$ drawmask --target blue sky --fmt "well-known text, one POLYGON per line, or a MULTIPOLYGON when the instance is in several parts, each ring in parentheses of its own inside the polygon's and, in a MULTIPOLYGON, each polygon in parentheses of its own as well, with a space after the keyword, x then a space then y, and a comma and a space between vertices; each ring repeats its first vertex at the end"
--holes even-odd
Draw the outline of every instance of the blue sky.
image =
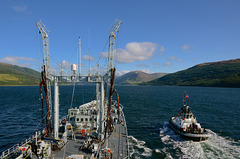
MULTIPOLYGON (((200 63, 233 59, 240 58, 240 0, 173 0, 169 1, 163 0, 123 0, 119 1, 113 0, 90 0, 86 1, 80 0, 53 0, 49 1, 43 0, 39 1, 21 0, 0 0, 0 62, 8 63, 30 67, 39 71, 43 55, 41 38, 35 23, 41 19, 47 27, 50 32, 49 36, 50 44, 51 68, 57 68, 57 64, 63 63, 67 64, 72 63, 77 63, 78 41, 80 35, 82 42, 82 70, 88 70, 89 62, 90 57, 90 68, 94 67, 102 52, 108 52, 108 45, 104 47, 108 39, 109 34, 108 31, 115 19, 122 19, 123 23, 120 27, 116 41, 117 53, 117 68, 120 74, 130 71, 137 70, 141 70, 152 73, 157 72, 163 72, 170 73, 186 69, 200 63)), ((106 67, 104 56, 101 57, 100 67, 106 67)))

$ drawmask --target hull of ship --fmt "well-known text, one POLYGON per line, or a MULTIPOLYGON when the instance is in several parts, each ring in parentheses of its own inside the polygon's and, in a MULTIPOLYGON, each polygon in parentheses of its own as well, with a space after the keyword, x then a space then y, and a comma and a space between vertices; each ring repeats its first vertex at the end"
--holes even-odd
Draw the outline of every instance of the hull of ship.
POLYGON ((197 141, 206 141, 209 137, 209 133, 206 131, 202 133, 190 133, 181 131, 180 129, 171 122, 171 121, 170 119, 169 124, 170 126, 175 133, 179 135, 183 138, 188 140, 197 141))

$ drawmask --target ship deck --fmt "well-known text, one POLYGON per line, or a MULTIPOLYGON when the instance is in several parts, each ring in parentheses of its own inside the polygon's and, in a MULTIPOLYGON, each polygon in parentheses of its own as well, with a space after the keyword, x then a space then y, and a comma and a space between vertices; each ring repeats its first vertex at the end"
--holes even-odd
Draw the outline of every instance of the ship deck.
POLYGON ((126 123, 124 122, 121 123, 116 125, 115 129, 111 135, 104 144, 103 147, 103 148, 106 147, 111 149, 112 151, 112 158, 115 159, 124 158, 128 158, 128 143, 127 134, 126 123), (108 143, 108 147, 107 145, 108 143))
POLYGON ((80 151, 80 147, 83 143, 86 140, 79 134, 75 134, 76 138, 76 140, 73 138, 72 137, 68 137, 68 141, 67 143, 61 151, 53 151, 52 156, 52 158, 57 159, 62 159, 69 156, 74 155, 72 154, 78 155, 82 155, 90 157, 91 156, 88 152, 80 151))
MULTIPOLYGON (((113 159, 128 158, 128 146, 127 131, 126 124, 127 123, 123 122, 115 125, 115 128, 112 133, 107 139, 102 147, 103 149, 106 148, 110 149, 112 152, 112 157, 113 159)), ((82 145, 85 140, 85 139, 82 138, 81 134, 75 134, 76 138, 76 140, 73 139, 75 138, 69 137, 68 136, 68 141, 64 148, 60 151, 53 151, 52 154, 52 158, 56 159, 60 159, 68 157, 72 155, 77 155, 80 157, 78 158, 89 157, 90 159, 91 155, 92 154, 86 151, 80 150, 81 145, 82 145)))

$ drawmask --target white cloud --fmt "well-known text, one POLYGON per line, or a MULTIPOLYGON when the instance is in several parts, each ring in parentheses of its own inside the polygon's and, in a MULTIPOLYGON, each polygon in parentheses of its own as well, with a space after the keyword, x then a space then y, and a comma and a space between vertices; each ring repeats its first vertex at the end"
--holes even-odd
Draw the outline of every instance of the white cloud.
POLYGON ((181 48, 183 48, 181 49, 189 53, 193 52, 191 51, 190 50, 190 45, 188 44, 183 45, 181 48))
POLYGON ((182 62, 183 60, 179 58, 178 58, 175 56, 170 56, 169 59, 173 61, 177 61, 182 62))
POLYGON ((188 50, 190 47, 190 45, 188 44, 186 44, 182 46, 183 51, 184 50, 188 50))
POLYGON ((135 65, 138 67, 149 67, 149 66, 142 63, 135 65))
POLYGON ((83 58, 84 60, 88 60, 93 61, 95 59, 93 57, 88 55, 84 55, 83 58))
POLYGON ((71 67, 71 63, 67 62, 69 61, 63 60, 59 65, 61 69, 69 69, 70 71, 71 67))
POLYGON ((12 9, 15 11, 20 12, 26 12, 27 10, 27 6, 23 5, 24 6, 20 6, 14 5, 13 7, 12 5, 12 9))
MULTIPOLYGON (((132 71, 127 70, 117 70, 116 72, 116 76, 121 76, 132 71)), ((136 71, 141 71, 149 74, 154 73, 148 69, 141 69, 136 71)))
POLYGON ((28 62, 21 62, 24 61, 36 61, 36 59, 23 57, 11 56, 7 56, 5 57, 1 59, 0 58, 0 62, 5 63, 11 64, 13 65, 17 65, 23 67, 29 67, 32 65, 28 62))
POLYGON ((156 66, 161 65, 157 62, 152 63, 154 66, 156 66))
POLYGON ((141 71, 149 74, 154 73, 148 69, 141 69, 140 71, 141 71))
POLYGON ((173 64, 171 62, 167 62, 163 65, 167 66, 171 66, 173 64))
POLYGON ((121 76, 125 74, 131 72, 127 70, 116 70, 116 76, 121 76))
POLYGON ((161 52, 165 51, 165 47, 164 46, 160 46, 160 50, 161 52))
MULTIPOLYGON (((131 63, 137 61, 144 61, 150 59, 154 54, 158 46, 158 44, 149 42, 130 42, 132 43, 128 43, 125 47, 125 49, 117 49, 117 57, 116 61, 120 63, 131 63)), ((102 56, 107 57, 108 53, 104 52, 103 51, 102 56)))

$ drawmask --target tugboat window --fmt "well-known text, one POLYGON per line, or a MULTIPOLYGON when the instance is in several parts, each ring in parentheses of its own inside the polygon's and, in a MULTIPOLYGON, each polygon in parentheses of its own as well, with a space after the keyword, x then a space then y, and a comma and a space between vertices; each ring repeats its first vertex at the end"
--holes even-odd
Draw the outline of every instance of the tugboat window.
POLYGON ((81 121, 83 121, 83 118, 81 118, 81 121))
POLYGON ((85 118, 85 121, 88 121, 88 118, 85 118))

